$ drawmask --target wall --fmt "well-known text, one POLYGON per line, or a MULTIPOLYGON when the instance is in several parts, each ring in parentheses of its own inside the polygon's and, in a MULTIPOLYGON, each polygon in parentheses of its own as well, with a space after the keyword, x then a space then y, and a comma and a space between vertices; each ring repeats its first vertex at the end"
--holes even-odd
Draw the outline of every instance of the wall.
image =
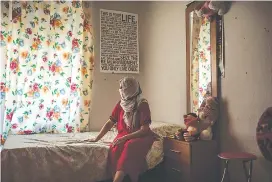
MULTIPOLYGON (((225 24, 225 30, 226 72, 226 76, 222 81, 222 100, 223 98, 221 121, 221 149, 225 151, 246 151, 254 153, 258 156, 258 160, 254 163, 253 170, 253 181, 264 182, 272 182, 272 164, 264 160, 257 145, 255 135, 255 131, 258 119, 266 108, 272 105, 272 26, 271 22, 272 12, 272 2, 235 2, 228 14, 224 16, 225 24)), ((236 163, 230 163, 232 181, 236 182, 245 181, 244 175, 242 169, 242 164, 236 163)))
MULTIPOLYGON (((221 134, 221 150, 228 151, 246 151, 254 153, 258 156, 258 160, 254 164, 253 181, 266 182, 272 182, 272 163, 265 161, 260 152, 255 139, 255 131, 258 119, 266 107, 271 106, 272 100, 272 26, 271 22, 272 12, 272 2, 235 2, 232 7, 229 13, 225 15, 226 63, 226 77, 222 80, 221 87, 223 103, 221 110, 220 130, 221 134)), ((181 123, 186 107, 185 38, 185 6, 186 2, 151 2, 146 11, 144 21, 144 34, 140 35, 146 40, 142 45, 144 51, 140 53, 142 57, 143 71, 142 75, 144 91, 151 105, 153 121, 165 121, 173 123, 181 123)), ((231 181, 236 182, 245 181, 242 164, 234 162, 230 165, 231 181)))
POLYGON ((144 7, 145 8, 143 33, 141 35, 145 41, 140 44, 142 46, 141 59, 143 67, 142 66, 143 89, 146 97, 149 101, 152 113, 153 121, 162 121, 172 123, 183 124, 182 118, 186 111, 186 60, 185 62, 186 56, 185 17, 185 6, 186 2, 150 2, 149 5, 144 7))
MULTIPOLYGON (((222 81, 221 87, 223 103, 221 109, 220 132, 221 130, 221 149, 225 151, 246 151, 254 153, 258 156, 258 160, 254 164, 253 181, 264 182, 268 182, 272 181, 272 164, 264 160, 261 155, 258 148, 255 137, 255 129, 259 118, 265 108, 271 106, 272 98, 272 63, 271 59, 272 55, 272 26, 270 18, 272 17, 272 2, 234 2, 230 12, 224 16, 225 24, 226 76, 222 81)), ((96 2, 94 4, 94 10, 93 14, 96 42, 96 68, 94 73, 93 98, 93 105, 91 117, 91 128, 96 129, 100 128, 108 117, 113 106, 119 98, 118 91, 118 80, 125 75, 103 74, 99 72, 99 8, 126 11, 139 14, 140 67, 141 71, 140 75, 135 75, 139 80, 143 87, 144 95, 149 101, 152 112, 153 121, 165 121, 173 123, 181 123, 183 115, 186 109, 185 38, 185 2, 96 2)), ((245 181, 244 175, 241 164, 235 162, 230 164, 230 171, 233 182, 245 181)))
POLYGON ((118 90, 119 86, 118 82, 125 74, 108 74, 100 73, 99 63, 100 59, 100 32, 99 9, 107 9, 129 12, 138 14, 139 18, 139 41, 140 63, 140 74, 133 75, 139 80, 143 90, 143 94, 149 101, 153 119, 155 121, 164 121, 174 123, 181 123, 181 119, 186 109, 186 100, 185 49, 185 2, 120 2, 113 2, 95 1, 93 4, 93 23, 95 39, 95 64, 93 89, 92 106, 90 120, 90 126, 91 130, 95 130, 100 129, 109 116, 114 106, 119 98, 118 90))
MULTIPOLYGON (((122 1, 118 2, 107 1, 95 1, 91 3, 93 8, 92 17, 95 40, 95 64, 94 77, 92 99, 92 105, 90 117, 90 130, 99 130, 102 126, 108 119, 111 113, 113 108, 120 98, 118 90, 119 88, 119 80, 123 77, 127 75, 123 74, 106 74, 100 72, 100 48, 99 50, 100 44, 100 9, 105 9, 121 11, 139 14, 139 42, 144 42, 141 36, 142 31, 141 27, 144 27, 142 23, 144 17, 140 15, 144 12, 142 10, 143 2, 126 2, 122 1)), ((139 80, 141 85, 143 81, 139 78, 143 71, 139 74, 132 75, 139 80)), ((143 64, 140 63, 140 70, 144 69, 143 68, 143 64)), ((141 59, 141 53, 140 54, 140 61, 141 59)), ((141 46, 139 51, 141 52, 141 46)))

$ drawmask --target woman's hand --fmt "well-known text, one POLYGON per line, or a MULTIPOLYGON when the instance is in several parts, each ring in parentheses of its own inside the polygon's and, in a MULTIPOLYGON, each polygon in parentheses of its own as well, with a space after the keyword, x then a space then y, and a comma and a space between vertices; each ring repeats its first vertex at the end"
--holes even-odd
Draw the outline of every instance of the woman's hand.
POLYGON ((129 139, 125 136, 118 138, 113 142, 113 146, 121 144, 126 142, 126 141, 129 139))

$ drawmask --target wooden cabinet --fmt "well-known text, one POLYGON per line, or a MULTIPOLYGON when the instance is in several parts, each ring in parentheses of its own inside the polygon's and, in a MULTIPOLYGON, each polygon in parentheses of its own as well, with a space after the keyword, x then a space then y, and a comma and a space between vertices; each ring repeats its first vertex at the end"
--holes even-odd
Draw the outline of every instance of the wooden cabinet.
POLYGON ((197 141, 191 142, 179 141, 174 139, 164 138, 164 161, 163 166, 164 164, 165 177, 166 177, 165 181, 170 182, 216 182, 216 175, 218 166, 217 165, 217 148, 216 141, 212 140, 213 141, 197 141))

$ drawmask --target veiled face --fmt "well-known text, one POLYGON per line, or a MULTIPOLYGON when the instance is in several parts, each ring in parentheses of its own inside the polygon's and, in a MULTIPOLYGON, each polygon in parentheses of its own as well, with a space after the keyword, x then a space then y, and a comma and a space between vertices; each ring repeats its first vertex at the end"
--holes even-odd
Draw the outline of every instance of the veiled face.
POLYGON ((136 79, 128 77, 123 78, 120 82, 119 89, 119 91, 120 95, 123 100, 128 100, 134 97, 140 93, 139 84, 136 79))
POLYGON ((119 88, 119 92, 121 99, 124 99, 124 91, 122 85, 120 83, 119 88))

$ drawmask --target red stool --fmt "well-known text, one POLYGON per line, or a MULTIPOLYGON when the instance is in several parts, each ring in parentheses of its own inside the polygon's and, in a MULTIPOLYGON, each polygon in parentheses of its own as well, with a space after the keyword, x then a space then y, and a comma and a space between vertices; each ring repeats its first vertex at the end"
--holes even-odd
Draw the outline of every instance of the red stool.
POLYGON ((224 182, 226 176, 228 177, 228 181, 230 181, 230 178, 228 170, 228 165, 230 160, 239 160, 243 162, 243 166, 245 175, 247 180, 247 182, 251 182, 252 178, 252 172, 253 164, 253 160, 255 160, 258 158, 254 155, 249 153, 243 152, 225 152, 220 154, 217 156, 225 161, 225 165, 223 175, 221 181, 222 182, 224 182), (250 162, 249 167, 248 171, 247 169, 246 164, 247 163, 250 162))

